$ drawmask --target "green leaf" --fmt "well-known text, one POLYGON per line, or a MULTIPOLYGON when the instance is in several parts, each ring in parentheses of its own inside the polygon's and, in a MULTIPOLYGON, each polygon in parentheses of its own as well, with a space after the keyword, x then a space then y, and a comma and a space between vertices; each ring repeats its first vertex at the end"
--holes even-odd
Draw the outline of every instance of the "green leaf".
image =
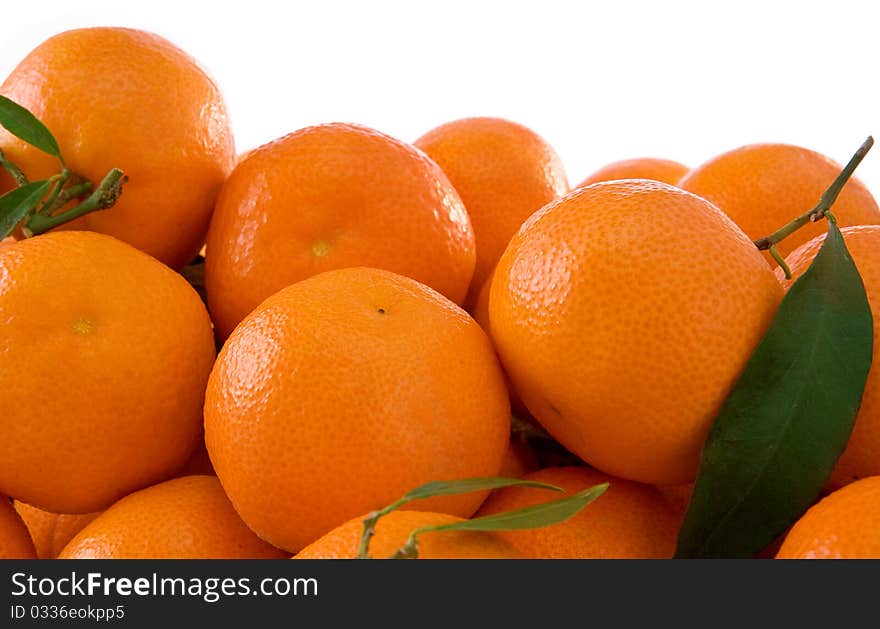
POLYGON ((476 491, 482 491, 514 486, 519 486, 539 488, 562 492, 563 490, 556 486, 540 482, 500 477, 483 477, 449 481, 435 481, 424 484, 406 493, 398 503, 402 504, 410 501, 446 495, 468 493, 476 491))
POLYGON ((850 437, 872 359, 873 322, 863 283, 836 224, 829 219, 828 234, 813 263, 788 291, 769 329, 754 352, 712 426, 703 450, 696 485, 679 536, 676 557, 745 557, 754 555, 784 532, 815 501, 850 437))
POLYGON ((19 222, 25 218, 30 211, 34 209, 49 189, 51 184, 47 179, 30 183, 14 189, 0 197, 0 239, 4 238, 11 233, 19 222))
POLYGON ((592 487, 571 496, 519 509, 447 524, 418 528, 411 533, 405 545, 393 554, 390 559, 414 559, 418 557, 418 535, 430 532, 453 531, 492 531, 534 529, 553 525, 568 519, 599 497, 608 489, 610 483, 604 483, 592 487))
POLYGON ((432 481, 407 492, 403 497, 381 509, 373 512, 364 519, 364 527, 358 550, 358 558, 367 558, 370 539, 374 534, 377 521, 382 517, 411 501, 441 496, 474 492, 514 486, 530 487, 562 492, 562 488, 544 483, 519 479, 499 477, 480 477, 449 481, 432 481))
POLYGON ((4 127, 15 136, 42 151, 61 160, 60 149, 52 133, 31 113, 25 108, 4 96, 0 95, 0 126, 4 127))
POLYGON ((510 511, 480 517, 453 523, 420 529, 420 532, 448 530, 471 531, 484 531, 517 530, 540 528, 559 523, 573 516, 604 493, 609 488, 609 483, 601 483, 571 496, 510 511))

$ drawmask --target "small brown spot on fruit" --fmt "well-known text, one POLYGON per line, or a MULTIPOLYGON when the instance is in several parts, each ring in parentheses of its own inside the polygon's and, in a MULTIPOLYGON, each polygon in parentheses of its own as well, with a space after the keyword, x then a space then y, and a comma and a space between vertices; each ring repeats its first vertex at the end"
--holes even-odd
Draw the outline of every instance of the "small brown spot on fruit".
POLYGON ((92 319, 83 316, 76 319, 71 325, 74 332, 79 335, 84 336, 90 335, 94 331, 95 325, 92 319))
POLYGON ((330 253, 332 246, 328 241, 324 240, 317 240, 311 245, 312 253, 317 257, 323 257, 330 253))

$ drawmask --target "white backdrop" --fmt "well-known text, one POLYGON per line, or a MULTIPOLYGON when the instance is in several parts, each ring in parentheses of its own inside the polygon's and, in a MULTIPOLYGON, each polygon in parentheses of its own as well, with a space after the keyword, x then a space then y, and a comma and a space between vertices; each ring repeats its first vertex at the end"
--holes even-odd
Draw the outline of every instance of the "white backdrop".
MULTIPOLYGON (((33 5, 5 0, 0 28, 0 76, 5 77, 23 55, 45 38, 64 29, 94 25, 125 25, 159 32, 196 57, 215 76, 228 101, 240 152, 308 124, 335 121, 360 122, 410 142, 440 122, 469 115, 503 116, 524 123, 546 137, 562 156, 572 185, 610 160, 646 155, 666 157, 695 165, 724 150, 760 140, 800 143, 844 162, 868 133, 880 134, 880 51, 877 2, 735 2, 725 6, 711 2, 531 2, 344 2, 340 1, 282 2, 243 0, 234 3, 167 1, 113 2, 44 0, 33 5)), ((860 168, 858 175, 880 196, 880 146, 860 168)))

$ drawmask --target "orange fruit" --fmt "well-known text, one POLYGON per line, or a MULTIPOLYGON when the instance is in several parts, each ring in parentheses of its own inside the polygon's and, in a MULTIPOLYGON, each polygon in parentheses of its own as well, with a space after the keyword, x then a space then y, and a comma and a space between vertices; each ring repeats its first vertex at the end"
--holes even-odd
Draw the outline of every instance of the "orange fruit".
POLYGON ((252 151, 238 164, 221 191, 207 239, 206 284, 210 308, 221 337, 227 337, 237 323, 266 298, 290 284, 328 270, 356 266, 369 266, 390 270, 424 282, 457 303, 464 299, 475 263, 474 236, 468 216, 460 198, 439 167, 414 147, 368 128, 347 124, 329 124, 303 129, 252 151))
POLYGON ((461 197, 471 219, 476 240, 476 265, 465 306, 471 309, 479 292, 513 235, 530 215, 551 201, 568 191, 568 184, 561 161, 551 146, 542 138, 528 128, 510 121, 496 118, 479 117, 457 120, 437 127, 417 140, 415 145, 427 153, 444 171, 461 197))
POLYGON ((81 530, 92 521, 99 516, 101 512, 82 514, 61 514, 48 512, 16 500, 14 507, 25 524, 33 540, 38 559, 54 559, 69 541, 81 530))
POLYGON ((701 446, 720 406, 770 322, 781 299, 781 287, 753 244, 721 211, 703 199, 666 184, 642 179, 598 183, 575 191, 533 215, 511 241, 495 272, 490 295, 492 338, 514 387, 532 414, 567 449, 608 474, 652 484, 678 484, 694 480, 701 446))
POLYGON ((133 493, 113 505, 78 533, 59 554, 58 559, 261 559, 285 558, 289 555, 258 538, 244 523, 234 510, 215 476, 188 476, 167 481, 133 493))
MULTIPOLYGON (((611 483, 605 493, 568 520, 543 528, 515 531, 499 531, 498 535, 505 539, 526 557, 541 559, 637 558, 643 559, 672 557, 675 549, 679 518, 672 508, 654 487, 615 478, 585 467, 559 467, 545 469, 525 475, 525 479, 552 484, 562 488, 570 495, 605 482, 611 483)), ((557 494, 545 490, 521 487, 509 487, 494 491, 476 515, 481 516, 523 508, 559 498, 557 494)))
MULTIPOLYGON (((420 534, 418 538, 418 559, 512 559, 521 558, 520 554, 497 533, 476 531, 439 531, 420 534)), ((379 559, 388 558, 405 545, 411 532, 418 528, 457 522, 462 518, 440 513, 399 510, 382 517, 377 524, 369 548, 369 557, 379 559)), ((356 559, 363 528, 364 515, 342 524, 309 545, 296 555, 293 559, 356 559)))
POLYGON ((852 483, 830 494, 809 509, 795 524, 786 537, 777 555, 777 559, 880 559, 880 476, 872 476, 852 483))
MULTIPOLYGON (((835 489, 863 477, 880 475, 880 225, 845 227, 841 231, 847 247, 860 273, 873 314, 875 342, 873 352, 872 368, 869 373, 853 431, 845 450, 837 462, 830 480, 830 486, 835 489)), ((787 290, 808 268, 824 241, 823 235, 801 246, 785 259, 792 271, 792 280, 786 281, 780 268, 777 275, 787 290)))
POLYGON ((9 559, 35 559, 37 556, 34 545, 27 528, 9 500, 5 496, 0 496, 0 560, 9 559))
POLYGON ((215 354, 210 318, 197 294, 180 275, 147 255, 114 238, 90 232, 63 231, 46 234, 0 249, 0 356, 0 377, 8 395, 0 420, 0 491, 22 501, 54 513, 86 513, 98 511, 134 490, 170 477, 182 467, 194 448, 201 426, 204 390, 215 354))
MULTIPOLYGON (((679 186, 712 202, 722 210, 753 240, 769 235, 815 206, 824 191, 840 172, 841 166, 826 156, 802 147, 783 144, 754 144, 738 148, 718 156, 691 171, 680 181, 679 186)), ((834 211, 841 226, 880 223, 880 210, 867 188, 858 179, 850 179, 835 202, 834 211)), ((785 257, 797 247, 825 231, 824 223, 809 224, 781 242, 776 249, 785 257)), ((768 253, 765 259, 775 265, 768 253)))
MULTIPOLYGON (((112 167, 121 168, 130 178, 119 201, 110 210, 94 212, 64 226, 68 229, 92 230, 116 236, 177 269, 188 262, 202 245, 218 190, 234 164, 235 153, 224 102, 217 86, 192 57, 156 34, 130 29, 110 27, 78 29, 59 34, 38 45, 12 72, 0 88, 0 92, 33 112, 54 134, 70 170, 97 184, 112 167)), ((0 129, 0 149, 34 181, 59 172, 58 162, 0 129)))
MULTIPOLYGON (((381 269, 354 268, 327 272, 290 286, 264 302, 242 322, 223 347, 209 381, 205 407, 206 444, 217 473, 238 512, 255 532, 275 545, 294 552, 354 516, 385 506, 415 487, 429 481, 498 475, 509 437, 509 406, 500 366, 487 336, 465 312, 435 291, 415 281, 381 269)), ((426 500, 419 508, 467 517, 477 509, 485 494, 472 493, 426 500)))
POLYGON ((581 187, 603 181, 629 179, 647 179, 675 185, 688 173, 689 168, 682 164, 671 160, 658 158, 633 158, 614 162, 606 165, 593 173, 581 182, 577 187, 581 187))

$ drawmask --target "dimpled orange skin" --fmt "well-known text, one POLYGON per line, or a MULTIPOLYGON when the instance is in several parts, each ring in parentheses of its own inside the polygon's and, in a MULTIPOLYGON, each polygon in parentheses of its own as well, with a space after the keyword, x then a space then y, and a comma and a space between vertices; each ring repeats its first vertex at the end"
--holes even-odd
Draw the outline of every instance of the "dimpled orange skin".
POLYGON ((510 243, 495 272, 490 295, 492 337, 513 386, 535 418, 570 451, 608 474, 652 484, 680 484, 695 479, 700 448, 720 406, 775 313, 783 293, 773 274, 749 239, 721 212, 705 200, 668 185, 643 179, 599 183, 575 191, 532 216, 510 243))
POLYGON ((595 183, 612 180, 631 179, 649 179, 673 185, 677 185, 680 180, 688 173, 689 168, 681 163, 666 159, 656 158, 636 158, 618 161, 608 164, 593 173, 581 182, 577 187, 582 187, 595 183))
POLYGON ((852 483, 830 494, 808 510, 795 524, 786 537, 777 555, 776 559, 880 559, 880 476, 872 476, 852 483))
POLYGON ((24 522, 33 540, 38 559, 55 559, 58 554, 75 535, 98 516, 101 512, 85 514, 61 514, 48 512, 15 500, 14 507, 24 522))
POLYGON ((182 467, 194 448, 200 430, 204 390, 215 353, 210 319, 197 293, 181 276, 147 255, 114 238, 91 232, 62 231, 46 234, 0 248, 0 375, 8 398, 0 417, 0 491, 22 501, 55 513, 87 513, 101 510, 127 493, 172 476, 182 467))
MULTIPOLYGON (((60 33, 38 46, 15 68, 0 88, 0 93, 23 105, 39 118, 57 139, 68 168, 97 184, 112 167, 119 167, 130 177, 121 198, 111 210, 94 212, 66 225, 64 229, 99 231, 118 237, 177 269, 190 261, 203 243, 217 193, 233 165, 236 153, 224 103, 217 86, 195 60, 166 40, 152 33, 122 28, 88 28, 60 33)), ((58 162, 0 129, 0 149, 34 181, 59 172, 58 162)))
MULTIPOLYGON (((605 493, 568 520, 548 527, 518 531, 499 531, 498 533, 526 557, 537 559, 609 559, 613 558, 654 559, 670 558, 674 553, 679 521, 676 513, 654 487, 615 478, 585 467, 554 467, 527 474, 523 478, 560 487, 568 494, 573 494, 603 483, 611 483, 605 493)), ((481 516, 518 509, 560 498, 557 493, 533 488, 512 487, 496 490, 487 500, 476 515, 481 516)))
MULTIPOLYGON (((238 512, 253 530, 275 545, 294 552, 350 518, 387 505, 411 489, 429 481, 498 475, 509 437, 509 404, 500 366, 487 336, 463 310, 436 292, 408 278, 377 269, 355 268, 327 272, 286 288, 264 302, 236 330, 223 347, 209 381, 205 409, 206 443, 215 469, 238 512)), ((434 498, 414 507, 468 517, 478 508, 485 492, 434 498)))
POLYGON ((19 515, 13 507, 12 503, 4 496, 0 495, 0 560, 11 559, 36 559, 37 555, 34 545, 27 528, 19 515))
POLYGON ((116 503, 77 534, 59 554, 58 559, 282 559, 290 556, 258 538, 244 523, 234 510, 215 476, 187 476, 162 483, 133 493, 116 503))
MULTIPOLYGON (((845 451, 838 460, 830 479, 830 487, 837 488, 863 477, 880 475, 880 226, 871 225, 842 228, 841 232, 847 247, 860 273, 873 314, 874 324, 874 341, 872 363, 854 427, 845 451)), ((781 269, 777 270, 777 276, 787 290, 808 268, 824 241, 823 235, 801 246, 785 259, 792 272, 792 280, 786 281, 781 269)))
MULTIPOLYGON (((515 559, 523 557, 497 533, 478 531, 443 531, 420 534, 418 538, 418 559, 515 559)), ((411 532, 417 528, 459 522, 462 518, 440 513, 397 510, 381 518, 377 524, 374 537, 370 540, 369 557, 380 559, 388 558, 405 545, 411 532)), ((331 531, 302 550, 293 559, 356 559, 363 528, 364 515, 351 520, 331 531)))
POLYGON ((464 299, 473 271, 476 257, 473 232, 468 215, 456 191, 437 165, 414 147, 363 126, 336 123, 306 128, 249 152, 224 185, 212 221, 207 240, 206 283, 210 309, 220 335, 224 339, 243 318, 263 300, 284 287, 327 270, 356 266, 383 268, 422 281, 458 304, 464 299))
MULTIPOLYGON (((689 172, 677 185, 682 188, 709 200, 723 211, 753 240, 769 235, 815 206, 826 189, 840 172, 841 166, 826 156, 804 148, 783 144, 754 144, 741 147, 718 156, 689 172)), ((880 223, 880 210, 868 189, 857 179, 853 178, 848 181, 834 205, 834 212, 842 226, 880 223)), ((805 226, 778 244, 776 249, 784 256, 814 237, 824 233, 826 226, 820 221, 805 226)), ((765 258, 775 269, 776 263, 765 253, 765 258)))
POLYGON ((440 126, 418 139, 414 144, 424 151, 442 168, 460 195, 470 216, 476 239, 476 266, 465 305, 468 309, 472 308, 479 292, 504 250, 510 238, 531 214, 568 191, 568 184, 561 161, 551 146, 533 131, 519 124, 499 118, 480 117, 457 120, 440 126))

